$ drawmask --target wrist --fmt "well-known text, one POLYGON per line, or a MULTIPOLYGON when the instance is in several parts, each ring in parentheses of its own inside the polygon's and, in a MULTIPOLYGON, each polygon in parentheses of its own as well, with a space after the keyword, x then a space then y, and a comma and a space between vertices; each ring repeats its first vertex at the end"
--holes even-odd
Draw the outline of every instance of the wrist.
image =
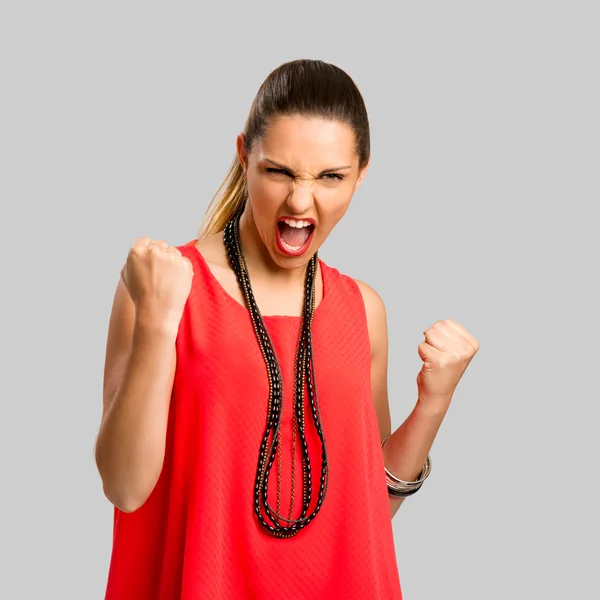
POLYGON ((141 332, 176 338, 179 329, 180 317, 171 316, 162 312, 158 312, 147 306, 136 309, 135 322, 135 329, 141 332))
POLYGON ((441 396, 425 395, 419 394, 415 408, 421 414, 432 417, 443 417, 449 408, 452 396, 441 396))

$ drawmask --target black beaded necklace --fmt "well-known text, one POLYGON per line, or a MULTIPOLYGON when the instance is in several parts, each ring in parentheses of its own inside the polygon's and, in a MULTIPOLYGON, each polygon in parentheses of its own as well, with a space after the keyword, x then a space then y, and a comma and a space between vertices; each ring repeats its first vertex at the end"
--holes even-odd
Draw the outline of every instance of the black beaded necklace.
POLYGON ((279 469, 281 465, 281 408, 283 400, 283 387, 280 366, 263 319, 255 300, 251 286, 246 263, 241 247, 238 223, 243 210, 239 210, 224 227, 224 242, 231 266, 235 273, 250 313, 255 333, 265 360, 270 384, 266 432, 260 447, 258 466, 255 484, 254 510, 260 522, 274 537, 281 538, 293 537, 313 520, 323 504, 328 486, 329 470, 326 447, 318 406, 311 331, 315 307, 315 279, 318 257, 316 251, 308 263, 305 284, 305 296, 295 361, 295 387, 294 391, 295 407, 293 418, 292 491, 289 518, 282 517, 279 513, 280 507, 281 474, 279 470, 277 497, 277 512, 273 512, 267 500, 268 478, 276 453, 279 449, 279 469), (306 384, 308 389, 314 423, 322 444, 322 467, 318 500, 314 511, 307 517, 312 494, 312 482, 308 447, 304 432, 304 401, 306 384), (297 420, 302 446, 303 476, 303 509, 299 519, 291 519, 294 499, 294 475, 296 428, 297 420), (274 525, 267 524, 261 513, 260 504, 261 498, 266 514, 274 525), (268 441, 273 428, 273 441, 271 448, 267 450, 268 441), (280 524, 280 520, 292 524, 288 526, 280 524), (265 468, 267 456, 269 461, 265 468))

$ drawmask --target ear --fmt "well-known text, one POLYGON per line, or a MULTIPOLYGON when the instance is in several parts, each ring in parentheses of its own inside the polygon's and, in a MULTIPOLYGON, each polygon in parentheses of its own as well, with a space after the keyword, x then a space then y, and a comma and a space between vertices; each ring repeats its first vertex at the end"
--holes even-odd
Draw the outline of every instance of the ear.
POLYGON ((244 172, 244 176, 247 176, 248 158, 245 146, 245 135, 243 132, 238 134, 236 141, 236 147, 239 160, 242 166, 244 172))
POLYGON ((356 184, 355 185, 355 192, 359 187, 363 180, 366 175, 367 172, 370 165, 370 158, 368 162, 359 173, 356 184))

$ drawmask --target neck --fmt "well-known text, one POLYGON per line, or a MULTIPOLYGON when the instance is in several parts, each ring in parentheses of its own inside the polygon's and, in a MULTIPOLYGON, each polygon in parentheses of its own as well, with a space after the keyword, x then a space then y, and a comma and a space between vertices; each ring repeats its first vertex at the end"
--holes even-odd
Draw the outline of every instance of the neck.
POLYGON ((307 263, 297 267, 282 267, 273 260, 269 251, 263 242, 258 232, 249 203, 247 203, 245 209, 240 218, 239 227, 241 247, 251 279, 261 278, 265 277, 279 282, 283 285, 304 285, 307 263))

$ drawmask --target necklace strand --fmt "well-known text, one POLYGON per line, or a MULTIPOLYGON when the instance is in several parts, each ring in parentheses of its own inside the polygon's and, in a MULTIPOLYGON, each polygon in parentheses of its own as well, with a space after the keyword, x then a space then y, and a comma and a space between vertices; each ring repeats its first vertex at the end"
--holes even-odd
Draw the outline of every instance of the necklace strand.
POLYGON ((316 252, 308 263, 305 284, 305 294, 295 361, 295 376, 292 446, 292 489, 289 518, 280 516, 281 459, 281 410, 283 399, 283 386, 280 366, 262 316, 256 303, 250 283, 246 262, 241 247, 239 228, 240 210, 226 225, 224 231, 224 242, 231 266, 235 273, 248 307, 257 339, 266 364, 269 381, 269 399, 266 431, 261 444, 255 486, 254 509, 260 523, 269 533, 278 538, 293 537, 313 520, 321 508, 326 495, 329 479, 329 468, 325 440, 322 428, 316 388, 311 330, 315 308, 315 277, 318 257, 316 252), (317 503, 312 513, 307 516, 312 494, 311 468, 307 442, 304 432, 305 427, 304 400, 307 386, 313 420, 322 445, 322 466, 317 503), (292 519, 296 446, 296 429, 300 435, 303 467, 303 508, 299 519, 292 519), (277 512, 273 512, 268 502, 268 479, 275 455, 278 450, 278 467, 277 512), (261 512, 261 501, 266 514, 273 526, 266 522, 261 512), (274 432, 272 446, 266 450, 272 428, 274 432), (292 525, 282 525, 279 521, 284 521, 292 525))

